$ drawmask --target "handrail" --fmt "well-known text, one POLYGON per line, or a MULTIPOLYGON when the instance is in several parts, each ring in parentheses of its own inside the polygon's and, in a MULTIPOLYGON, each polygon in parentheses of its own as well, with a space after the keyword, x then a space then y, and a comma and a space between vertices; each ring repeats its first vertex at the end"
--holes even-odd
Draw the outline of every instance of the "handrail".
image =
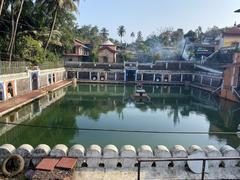
POLYGON ((240 160, 240 157, 217 157, 211 158, 207 157, 203 158, 205 157, 201 158, 150 158, 146 159, 140 158, 137 159, 138 164, 138 168, 137 179, 138 180, 142 179, 140 178, 141 176, 140 177, 141 171, 141 163, 144 162, 155 162, 159 161, 157 162, 166 161, 203 161, 201 176, 201 179, 204 180, 205 171, 206 161, 211 160, 240 160))
POLYGON ((237 88, 233 88, 233 90, 240 100, 240 96, 236 89, 237 88))
POLYGON ((212 94, 214 94, 218 92, 220 89, 221 91, 221 86, 219 87, 212 92, 212 94))

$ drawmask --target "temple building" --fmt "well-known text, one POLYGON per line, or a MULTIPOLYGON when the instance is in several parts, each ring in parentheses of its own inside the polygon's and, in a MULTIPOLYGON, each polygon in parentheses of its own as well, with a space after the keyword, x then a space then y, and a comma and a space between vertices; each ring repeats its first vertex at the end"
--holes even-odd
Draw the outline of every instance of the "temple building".
POLYGON ((111 40, 109 40, 105 42, 100 45, 98 52, 98 61, 101 63, 116 63, 117 50, 117 46, 110 41, 111 40))

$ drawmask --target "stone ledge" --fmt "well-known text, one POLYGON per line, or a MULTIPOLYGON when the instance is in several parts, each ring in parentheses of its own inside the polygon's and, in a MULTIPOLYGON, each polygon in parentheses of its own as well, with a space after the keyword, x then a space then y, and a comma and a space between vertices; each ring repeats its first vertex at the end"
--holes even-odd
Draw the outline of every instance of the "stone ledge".
MULTIPOLYGON (((56 145, 52 150, 47 144, 40 144, 34 149, 31 145, 25 144, 16 149, 13 145, 9 144, 5 144, 0 146, 0 158, 1 160, 7 157, 12 154, 19 154, 23 156, 25 160, 31 160, 35 164, 39 162, 42 158, 47 157, 74 157, 78 159, 78 168, 85 167, 92 168, 96 168, 103 167, 108 169, 123 168, 136 168, 137 158, 177 158, 181 157, 183 158, 190 157, 194 154, 199 154, 203 157, 240 157, 239 151, 227 145, 223 146, 219 150, 215 147, 211 145, 204 148, 194 145, 186 149, 180 145, 176 145, 172 148, 170 150, 166 147, 162 145, 159 145, 153 149, 147 145, 143 145, 138 148, 137 153, 134 146, 130 145, 126 145, 119 149, 113 145, 108 145, 103 148, 98 145, 91 145, 86 151, 83 145, 77 144, 69 148, 65 145, 61 144, 56 145)), ((223 160, 225 161, 217 160, 212 161, 208 160, 209 168, 214 169, 220 169, 219 165, 222 164, 223 166, 221 168, 229 168, 236 167, 239 162, 238 160, 223 160)), ((152 168, 153 165, 156 168, 163 168, 168 169, 171 162, 148 162, 142 163, 142 168, 152 168)), ((185 168, 187 162, 173 161, 171 165, 175 168, 185 168)))

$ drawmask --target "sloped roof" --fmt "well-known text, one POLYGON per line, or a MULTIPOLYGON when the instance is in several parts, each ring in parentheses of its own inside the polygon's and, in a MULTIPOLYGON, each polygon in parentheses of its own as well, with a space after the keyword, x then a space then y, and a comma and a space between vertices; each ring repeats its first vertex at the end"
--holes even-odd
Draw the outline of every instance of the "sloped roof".
POLYGON ((114 46, 116 45, 109 40, 108 40, 106 41, 100 45, 104 46, 114 46))
POLYGON ((240 28, 236 26, 237 27, 234 27, 224 31, 223 34, 226 35, 239 35, 240 37, 240 28))
POLYGON ((84 48, 89 49, 86 45, 84 45, 86 44, 81 41, 77 39, 75 39, 74 44, 74 46, 80 46, 84 48))
POLYGON ((111 47, 106 46, 102 46, 98 51, 101 51, 106 49, 113 53, 116 53, 117 51, 110 48, 111 47))

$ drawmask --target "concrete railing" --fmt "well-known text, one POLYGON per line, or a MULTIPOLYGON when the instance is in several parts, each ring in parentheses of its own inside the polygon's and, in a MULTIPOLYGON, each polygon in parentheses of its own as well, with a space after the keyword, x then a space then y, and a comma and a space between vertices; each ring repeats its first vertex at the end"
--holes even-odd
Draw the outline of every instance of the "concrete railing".
MULTIPOLYGON (((137 167, 137 163, 139 159, 164 158, 185 158, 197 153, 201 155, 201 157, 215 158, 220 157, 240 157, 239 153, 240 151, 239 149, 235 149, 230 146, 226 145, 219 149, 211 145, 204 148, 194 145, 186 149, 180 145, 176 145, 170 149, 162 145, 157 146, 153 149, 147 145, 142 145, 136 150, 134 146, 130 145, 126 145, 119 149, 113 145, 108 145, 102 148, 98 145, 92 145, 85 150, 85 147, 79 144, 73 146, 69 148, 65 145, 61 144, 56 145, 52 149, 47 145, 41 144, 34 148, 31 145, 25 144, 17 148, 10 144, 5 144, 0 147, 0 163, 7 157, 13 154, 20 154, 25 160, 25 164, 27 168, 31 161, 34 165, 38 164, 42 158, 47 157, 59 158, 62 157, 73 157, 78 159, 77 167, 80 168, 82 167, 95 168, 103 167, 111 169, 118 168, 133 168, 137 167)), ((186 161, 166 161, 162 162, 142 162, 141 167, 149 168, 153 166, 157 168, 168 168, 170 163, 173 166, 179 168, 184 168, 186 164, 186 161)), ((238 160, 208 160, 208 166, 217 169, 221 164, 226 168, 235 167, 239 163, 238 160)))

